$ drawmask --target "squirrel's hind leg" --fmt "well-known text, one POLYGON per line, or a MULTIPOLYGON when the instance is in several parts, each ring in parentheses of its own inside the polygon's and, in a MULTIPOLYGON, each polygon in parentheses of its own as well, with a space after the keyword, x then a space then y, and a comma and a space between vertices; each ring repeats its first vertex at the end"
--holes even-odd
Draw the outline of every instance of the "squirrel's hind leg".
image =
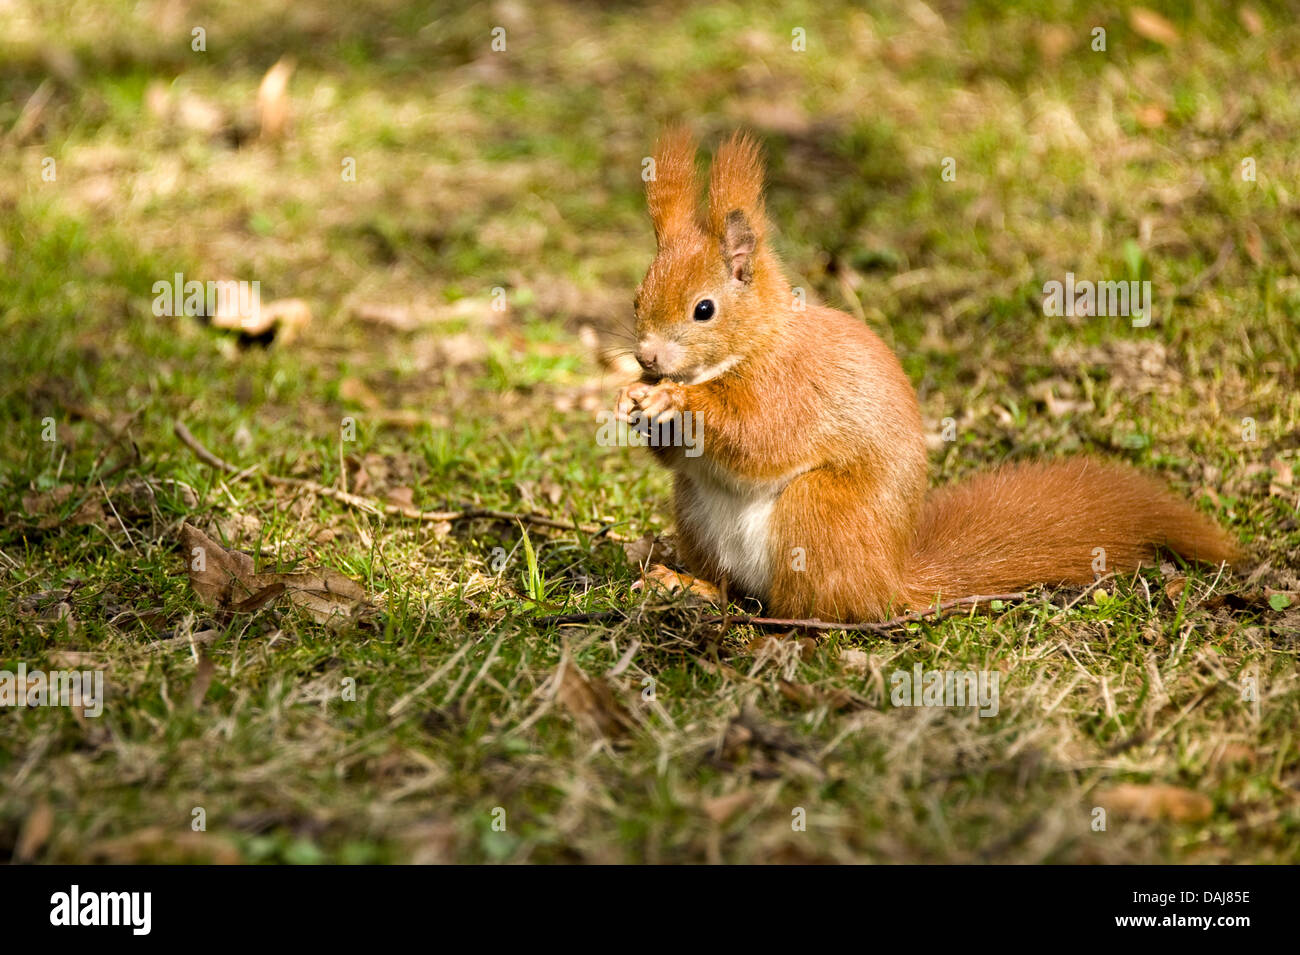
POLYGON ((902 587, 900 575, 906 548, 906 530, 891 530, 891 523, 875 504, 879 499, 865 478, 849 473, 818 469, 796 477, 780 494, 771 517, 771 553, 772 581, 767 603, 768 613, 776 617, 849 622, 886 619, 897 610, 902 587))

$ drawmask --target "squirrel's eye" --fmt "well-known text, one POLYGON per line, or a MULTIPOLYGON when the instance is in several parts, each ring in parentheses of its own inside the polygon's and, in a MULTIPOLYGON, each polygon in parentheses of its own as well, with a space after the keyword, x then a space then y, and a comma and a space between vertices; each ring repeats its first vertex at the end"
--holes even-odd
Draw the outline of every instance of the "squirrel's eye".
POLYGON ((715 303, 710 299, 703 299, 695 305, 693 316, 694 320, 699 321, 706 321, 712 318, 715 313, 715 303))

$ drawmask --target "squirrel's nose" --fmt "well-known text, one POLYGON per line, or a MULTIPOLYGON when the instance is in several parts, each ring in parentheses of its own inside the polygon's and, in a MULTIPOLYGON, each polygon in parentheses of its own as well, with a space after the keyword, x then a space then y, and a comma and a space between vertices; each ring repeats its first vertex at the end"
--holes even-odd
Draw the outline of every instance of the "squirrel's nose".
POLYGON ((634 351, 635 358, 642 367, 649 372, 655 370, 660 358, 658 345, 648 342, 642 342, 637 345, 634 351))

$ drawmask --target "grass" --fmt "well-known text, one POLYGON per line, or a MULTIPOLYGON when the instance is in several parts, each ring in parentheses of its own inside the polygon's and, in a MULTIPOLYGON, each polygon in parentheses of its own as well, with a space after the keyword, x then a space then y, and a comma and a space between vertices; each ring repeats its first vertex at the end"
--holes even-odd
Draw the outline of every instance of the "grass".
POLYGON ((1172 46, 1138 35, 1122 10, 1067 4, 886 4, 872 14, 811 4, 658 5, 654 11, 552 3, 459 13, 402 3, 186 5, 17 1, 0 45, 0 514, 0 668, 103 667, 109 697, 98 719, 61 707, 0 711, 0 856, 42 861, 467 862, 1295 862, 1300 841, 1297 647, 1297 597, 1300 322, 1296 68, 1300 29, 1271 7, 1246 16, 1205 5, 1157 4, 1179 34, 1172 46), (1092 451, 1155 469, 1233 529, 1252 554, 1239 577, 1167 564, 1086 592, 1039 589, 1023 604, 913 626, 896 638, 841 632, 769 641, 748 627, 719 632, 706 609, 630 591, 638 572, 612 537, 490 520, 421 523, 367 514, 325 497, 213 471, 174 437, 175 420, 235 465, 437 510, 468 504, 600 525, 629 540, 671 528, 667 480, 642 452, 598 445, 593 412, 609 406, 624 374, 600 355, 624 345, 632 290, 654 252, 640 194, 640 164, 661 124, 684 118, 711 144, 739 124, 761 135, 771 163, 770 210, 795 284, 866 321, 897 349, 922 399, 936 484, 1012 458, 1092 451), (257 556, 260 571, 331 566, 365 585, 372 611, 327 626, 281 599, 249 613, 205 607, 186 579, 182 521, 257 556), (253 344, 191 318, 154 316, 152 287, 175 275, 259 280, 264 299, 304 298, 313 320, 293 341, 253 344), (1156 321, 1044 316, 1041 286, 1070 272, 1095 279, 1148 277, 1155 287, 1156 321), (1000 712, 891 706, 891 674, 912 668, 999 672, 1000 712), (292 125, 280 139, 258 136, 256 90, 267 68, 290 54, 292 125), (1124 783, 1170 786, 1208 798, 1209 810, 1144 813, 1112 795, 1124 783), (544 616, 613 610, 627 619, 557 627, 544 616), (507 51, 489 50, 496 25, 507 28, 507 51), (1095 26, 1107 29, 1106 52, 1089 48, 1095 26), (190 49, 194 26, 206 28, 207 51, 190 49))

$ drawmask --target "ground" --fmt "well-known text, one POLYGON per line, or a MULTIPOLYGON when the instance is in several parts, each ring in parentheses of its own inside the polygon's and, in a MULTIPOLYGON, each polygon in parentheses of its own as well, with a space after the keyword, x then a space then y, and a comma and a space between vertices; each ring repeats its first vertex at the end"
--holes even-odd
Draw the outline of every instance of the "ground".
POLYGON ((454 12, 386 0, 350 3, 0 0, 0 575, 0 669, 102 671, 103 714, 59 706, 0 710, 0 858, 43 861, 974 862, 1300 862, 1300 687, 1297 683, 1300 304, 1300 27, 1266 4, 1120 6, 888 2, 872 13, 819 3, 655 6, 505 2, 454 12), (599 443, 597 418, 625 380, 632 292, 654 252, 639 177, 659 128, 686 121, 710 150, 736 126, 758 135, 771 164, 769 208, 794 284, 865 321, 898 351, 922 401, 936 485, 1009 459, 1091 452, 1150 468, 1234 531, 1250 554, 1236 574, 1164 561, 1140 573, 876 633, 723 627, 709 606, 632 588, 653 535, 658 559, 672 543, 668 479, 642 450, 599 443), (256 337, 160 308, 155 284, 247 280, 298 320, 256 337), (1045 314, 1043 284, 1066 277, 1152 281, 1153 319, 1045 314), (999 712, 892 704, 893 673, 922 669, 999 674, 999 712), (412 519, 383 509, 488 510, 529 516, 412 519), (248 552, 243 590, 211 577, 237 564, 225 549, 248 552), (216 468, 177 436, 178 423, 231 470, 216 468))

